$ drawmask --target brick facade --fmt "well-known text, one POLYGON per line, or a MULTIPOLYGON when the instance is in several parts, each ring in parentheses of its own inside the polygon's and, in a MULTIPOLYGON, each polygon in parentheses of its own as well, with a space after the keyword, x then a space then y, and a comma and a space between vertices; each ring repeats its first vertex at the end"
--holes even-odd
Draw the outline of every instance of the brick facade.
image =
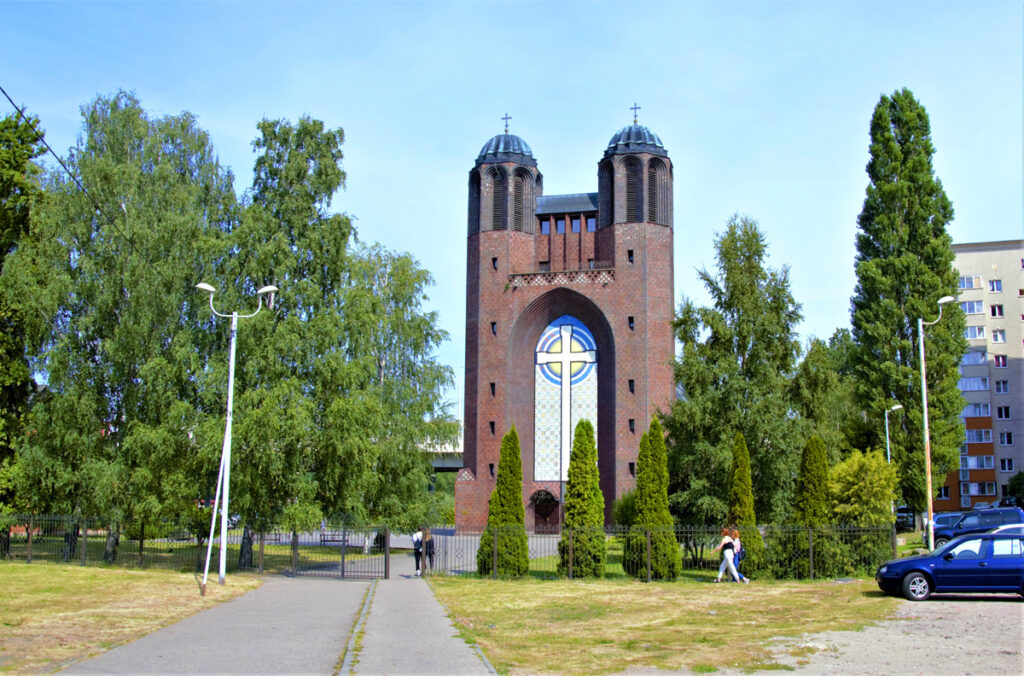
POLYGON ((599 191, 596 195, 542 197, 542 179, 528 146, 516 137, 496 137, 488 143, 470 174, 465 377, 464 466, 456 481, 456 526, 461 529, 480 529, 486 522, 488 500, 494 485, 502 436, 515 424, 520 438, 528 529, 535 524, 534 498, 546 491, 555 497, 562 493, 558 482, 534 481, 534 402, 535 348, 540 334, 550 322, 567 313, 580 319, 593 334, 598 349, 597 441, 600 479, 608 517, 613 499, 633 488, 638 441, 656 410, 667 408, 673 396, 673 238, 671 212, 671 164, 657 137, 636 124, 614 136, 600 164, 599 191), (573 232, 573 217, 579 220, 578 232, 573 232), (520 152, 492 152, 512 147, 520 152), (505 202, 495 205, 495 194, 505 202))

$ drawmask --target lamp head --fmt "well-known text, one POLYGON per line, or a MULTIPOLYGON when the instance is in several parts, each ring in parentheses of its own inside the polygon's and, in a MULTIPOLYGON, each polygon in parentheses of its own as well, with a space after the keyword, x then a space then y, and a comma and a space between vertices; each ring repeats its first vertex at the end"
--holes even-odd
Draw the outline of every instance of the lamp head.
POLYGON ((267 285, 258 290, 258 295, 268 295, 268 309, 273 309, 274 295, 279 290, 276 286, 272 285, 267 285))
POLYGON ((201 282, 197 284, 194 287, 200 290, 205 291, 211 294, 214 294, 216 290, 211 285, 201 282))
POLYGON ((896 404, 889 409, 890 411, 894 411, 899 410, 904 408, 902 404, 896 404))
POLYGON ((949 303, 954 301, 956 299, 952 296, 944 296, 937 301, 937 304, 941 306, 941 305, 949 303))

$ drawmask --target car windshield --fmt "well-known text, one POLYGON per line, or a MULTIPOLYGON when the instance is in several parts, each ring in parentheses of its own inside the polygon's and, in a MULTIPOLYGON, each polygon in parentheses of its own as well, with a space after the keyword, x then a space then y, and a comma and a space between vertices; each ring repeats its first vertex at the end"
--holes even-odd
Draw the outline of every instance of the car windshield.
POLYGON ((955 548, 961 547, 966 541, 977 541, 977 538, 956 538, 941 546, 935 549, 929 556, 942 556, 955 548))

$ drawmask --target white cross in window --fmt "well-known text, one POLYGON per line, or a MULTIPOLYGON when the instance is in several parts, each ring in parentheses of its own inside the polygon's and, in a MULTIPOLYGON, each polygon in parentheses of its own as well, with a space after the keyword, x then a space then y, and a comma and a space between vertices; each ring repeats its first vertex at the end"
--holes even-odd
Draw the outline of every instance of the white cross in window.
POLYGON ((547 352, 539 351, 536 356, 538 364, 552 364, 556 363, 560 365, 561 425, 560 450, 560 472, 562 481, 567 481, 568 464, 571 447, 571 413, 570 409, 572 372, 570 367, 574 363, 596 363, 596 350, 587 350, 579 352, 572 352, 572 344, 571 340, 573 329, 572 325, 560 325, 560 352, 547 352))

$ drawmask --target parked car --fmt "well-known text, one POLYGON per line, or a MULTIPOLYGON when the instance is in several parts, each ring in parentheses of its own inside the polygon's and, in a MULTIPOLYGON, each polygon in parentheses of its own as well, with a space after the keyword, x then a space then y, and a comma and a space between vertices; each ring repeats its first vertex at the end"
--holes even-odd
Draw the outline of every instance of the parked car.
POLYGON ((977 533, 954 539, 927 555, 889 561, 878 568, 875 578, 880 589, 887 594, 897 595, 901 594, 911 601, 924 601, 934 593, 1015 593, 1024 595, 1024 535, 977 533))
POLYGON ((1017 523, 1001 526, 993 529, 989 532, 996 533, 1002 533, 1014 535, 1024 535, 1024 523, 1017 523))
POLYGON ((897 531, 907 531, 914 530, 915 524, 915 517, 913 511, 906 507, 899 507, 896 511, 896 519, 895 523, 897 531))
POLYGON ((1024 509, 1014 507, 1012 508, 995 508, 965 512, 954 524, 941 527, 936 526, 934 533, 934 543, 937 548, 956 537, 970 533, 983 532, 1002 525, 1024 522, 1024 509))

